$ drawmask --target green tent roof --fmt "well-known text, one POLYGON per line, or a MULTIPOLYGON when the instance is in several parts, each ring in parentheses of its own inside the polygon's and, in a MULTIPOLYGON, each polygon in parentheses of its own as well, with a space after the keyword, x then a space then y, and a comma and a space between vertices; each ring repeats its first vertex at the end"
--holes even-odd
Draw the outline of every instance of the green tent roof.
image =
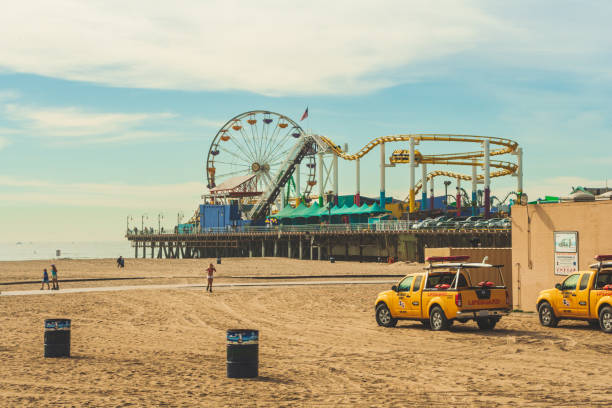
POLYGON ((294 211, 294 208, 290 206, 287 206, 285 207, 277 213, 270 216, 267 218, 278 218, 276 219, 288 218, 290 214, 294 211))
POLYGON ((299 202, 301 203, 289 214, 287 218, 295 219, 296 218, 304 217, 304 215, 309 209, 303 202, 299 202))
POLYGON ((347 215, 365 215, 371 213, 370 206, 369 206, 365 203, 360 206, 355 205, 351 206, 348 210, 347 215))
POLYGON ((319 206, 317 202, 314 202, 311 206, 307 208, 308 209, 304 211, 299 215, 305 218, 315 217, 319 216, 318 213, 321 207, 319 206))
MULTIPOLYGON (((330 212, 330 208, 331 204, 329 204, 329 203, 325 205, 320 207, 317 212, 315 216, 319 216, 320 217, 325 216, 329 216, 330 212)), ((332 209, 333 211, 333 207, 332 205, 332 209)))
POLYGON ((341 215, 346 215, 349 209, 350 208, 345 205, 344 205, 340 207, 336 206, 332 208, 331 213, 332 216, 341 215))
POLYGON ((330 215, 334 216, 349 215, 363 215, 375 213, 386 213, 391 211, 382 208, 375 202, 371 207, 364 203, 364 204, 360 206, 354 205, 350 206, 334 206, 329 203, 321 207, 315 202, 308 208, 304 203, 300 203, 298 207, 295 208, 288 206, 284 208, 276 214, 268 218, 287 219, 304 218, 328 216, 330 215))

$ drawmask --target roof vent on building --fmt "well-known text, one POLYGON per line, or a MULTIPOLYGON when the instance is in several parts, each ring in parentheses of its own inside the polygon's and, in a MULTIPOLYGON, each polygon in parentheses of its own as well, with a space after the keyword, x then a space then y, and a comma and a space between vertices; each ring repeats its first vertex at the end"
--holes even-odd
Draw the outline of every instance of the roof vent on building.
POLYGON ((608 192, 601 194, 597 196, 596 197, 597 200, 612 200, 612 191, 608 191, 608 192))
POLYGON ((594 201, 596 197, 592 194, 578 190, 572 193, 568 196, 563 198, 565 200, 581 202, 586 201, 594 201))

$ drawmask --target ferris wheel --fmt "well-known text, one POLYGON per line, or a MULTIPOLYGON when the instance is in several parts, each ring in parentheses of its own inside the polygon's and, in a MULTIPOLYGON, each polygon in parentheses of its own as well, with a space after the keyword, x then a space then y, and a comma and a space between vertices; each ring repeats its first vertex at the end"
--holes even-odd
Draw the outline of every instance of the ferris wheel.
MULTIPOLYGON (((236 191, 234 197, 244 202, 263 193, 274 184, 281 166, 297 141, 304 136, 304 131, 299 125, 285 115, 269 111, 257 110, 243 113, 231 118, 216 134, 209 148, 206 165, 207 188, 212 192, 219 190, 221 186, 231 187, 244 182, 239 195, 236 191)), ((307 198, 315 184, 315 157, 312 153, 304 158, 306 165, 300 168, 300 176, 294 174, 292 178, 294 189, 293 196, 307 198), (299 191, 295 191, 295 179, 301 179, 299 191)))

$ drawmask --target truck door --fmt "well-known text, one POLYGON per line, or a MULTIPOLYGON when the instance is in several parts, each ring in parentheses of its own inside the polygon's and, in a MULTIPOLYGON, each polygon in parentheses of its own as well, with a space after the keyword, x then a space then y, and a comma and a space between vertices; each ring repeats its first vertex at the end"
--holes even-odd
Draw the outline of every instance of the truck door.
POLYGON ((590 289, 588 285, 592 274, 588 272, 584 272, 581 276, 578 286, 575 293, 576 295, 576 307, 573 312, 576 317, 588 317, 589 313, 589 295, 590 289))
POLYGON ((392 315, 397 318, 404 318, 408 317, 408 313, 410 301, 410 293, 411 287, 413 280, 413 276, 408 276, 401 281, 398 286, 397 291, 397 302, 394 306, 394 310, 392 311, 392 315))
POLYGON ((598 316, 597 307, 598 302, 605 291, 602 289, 607 285, 612 284, 612 271, 609 270, 605 271, 601 270, 596 276, 593 280, 590 290, 590 302, 589 307, 590 309, 589 314, 594 317, 598 316))
POLYGON ((577 302, 576 299, 576 289, 580 275, 578 274, 569 275, 561 285, 562 287, 561 291, 560 296, 557 297, 556 311, 561 316, 572 316, 576 307, 577 302))
POLYGON ((408 307, 408 317, 413 318, 421 318, 421 293, 420 289, 422 284, 423 276, 417 275, 415 277, 412 289, 410 295, 408 307))

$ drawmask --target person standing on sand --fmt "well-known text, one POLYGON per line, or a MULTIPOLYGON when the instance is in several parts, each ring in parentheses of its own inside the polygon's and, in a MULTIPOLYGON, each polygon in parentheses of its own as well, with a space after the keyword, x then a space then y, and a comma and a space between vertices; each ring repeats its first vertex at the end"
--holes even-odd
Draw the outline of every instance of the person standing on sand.
POLYGON ((57 269, 55 265, 53 264, 51 265, 52 269, 51 271, 52 277, 53 290, 59 290, 59 285, 57 277, 57 269))
POLYGON ((48 273, 46 267, 43 271, 43 276, 42 285, 40 290, 42 290, 44 289, 44 285, 46 282, 48 290, 50 290, 49 282, 49 278, 48 273))
POLYGON ((213 279, 214 276, 213 275, 216 270, 212 263, 211 263, 207 269, 207 286, 206 290, 212 293, 213 279))

